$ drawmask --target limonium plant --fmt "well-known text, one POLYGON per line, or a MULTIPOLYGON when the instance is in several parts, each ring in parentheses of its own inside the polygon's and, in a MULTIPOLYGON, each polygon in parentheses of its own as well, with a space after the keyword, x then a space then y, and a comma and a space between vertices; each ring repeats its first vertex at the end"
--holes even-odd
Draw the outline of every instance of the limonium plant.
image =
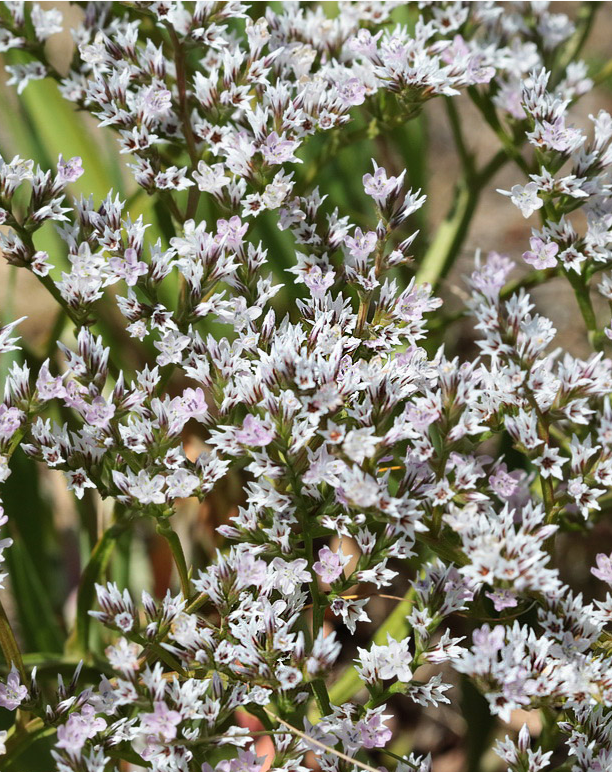
POLYGON ((582 62, 599 3, 572 7, 573 18, 543 3, 429 2, 161 2, 76 3, 77 21, 69 24, 75 54, 65 72, 54 63, 46 41, 62 31, 67 4, 0 3, 0 44, 10 85, 23 100, 32 81, 43 80, 115 138, 117 158, 128 163, 136 191, 128 200, 112 189, 100 200, 70 192, 86 170, 80 156, 0 159, 0 249, 11 271, 28 272, 52 295, 58 314, 43 358, 27 350, 17 317, 0 327, 0 350, 5 358, 0 423, 0 480, 6 487, 20 457, 55 471, 77 506, 92 501, 100 516, 77 576, 75 609, 59 620, 63 653, 36 652, 24 644, 14 610, 19 561, 9 561, 21 508, 0 508, 0 557, 9 566, 0 608, 0 643, 5 663, 0 684, 0 768, 21 772, 43 757, 42 769, 75 772, 151 769, 160 772, 436 771, 434 749, 401 741, 405 711, 458 715, 481 745, 469 769, 605 771, 612 769, 612 658, 610 644, 612 557, 600 551, 591 570, 598 600, 590 600, 565 578, 559 546, 565 532, 584 541, 612 504, 612 361, 606 354, 612 332, 603 310, 612 300, 612 117, 603 110, 581 113, 581 97, 606 80, 612 68, 582 62), (436 231, 420 234, 426 197, 414 174, 384 153, 386 136, 429 113, 431 101, 444 104, 461 169, 451 209, 436 231), (446 312, 442 286, 463 246, 481 193, 487 186, 502 212, 521 211, 526 228, 518 267, 500 244, 456 279, 463 308, 446 312), (165 597, 113 571, 123 538, 154 533, 168 545, 176 573, 165 597), (527 291, 552 279, 569 284, 585 355, 570 355, 527 291), (319 171, 343 148, 367 140, 382 151, 340 183, 365 197, 365 212, 345 211, 319 183, 319 171), (232 506, 209 549, 193 552, 179 528, 184 501, 209 502, 224 485, 232 506), (490 158, 475 157, 457 105, 469 103, 497 146, 490 158), (502 166, 515 182, 496 191, 489 185, 502 166), (40 244, 51 227, 64 245, 49 251, 40 244), (137 206, 150 197, 158 222, 147 221, 137 206), (119 336, 108 336, 107 319, 121 320, 119 336))

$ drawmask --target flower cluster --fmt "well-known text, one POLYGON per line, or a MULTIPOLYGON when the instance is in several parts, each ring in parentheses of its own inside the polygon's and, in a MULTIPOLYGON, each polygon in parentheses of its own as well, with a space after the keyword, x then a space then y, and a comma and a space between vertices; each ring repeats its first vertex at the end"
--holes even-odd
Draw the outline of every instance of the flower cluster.
MULTIPOLYGON (((0 418, 0 483, 10 478, 16 452, 60 473, 77 500, 110 501, 114 512, 82 572, 67 651, 89 665, 52 691, 47 668, 30 672, 7 614, 0 608, 0 644, 8 667, 0 686, 0 707, 19 714, 0 746, 12 763, 28 743, 53 733, 53 762, 59 772, 103 772, 134 762, 158 772, 304 772, 313 751, 323 772, 372 771, 374 764, 430 772, 433 761, 426 747, 400 757, 393 749, 397 697, 424 710, 451 702, 461 673, 485 695, 491 715, 509 723, 513 710, 539 710, 556 726, 533 745, 527 729, 497 742, 496 751, 512 772, 544 769, 556 753, 572 772, 609 769, 612 762, 611 598, 590 601, 570 586, 553 552, 562 532, 586 532, 609 509, 612 486, 612 360, 603 355, 612 327, 600 328, 590 292, 597 273, 600 293, 612 303, 612 187, 612 118, 605 110, 592 117, 593 138, 570 123, 569 107, 594 85, 578 55, 590 21, 551 12, 544 4, 450 3, 344 2, 330 19, 320 5, 253 8, 229 2, 88 3, 72 34, 76 51, 68 75, 56 70, 43 43, 63 27, 61 10, 7 1, 0 8, 0 52, 21 55, 6 67, 20 94, 31 80, 54 78, 62 95, 114 132, 137 185, 157 202, 167 228, 154 240, 150 222, 117 193, 68 201, 67 191, 87 172, 80 157, 59 158, 53 171, 17 156, 0 162, 0 251, 10 265, 28 272, 56 299, 60 312, 57 336, 42 358, 20 350, 17 319, 0 328, 0 354, 7 355, 0 418), (346 145, 392 132, 421 113, 435 97, 446 102, 473 195, 510 161, 523 181, 502 192, 525 218, 542 218, 525 242, 523 279, 508 280, 516 262, 500 252, 478 257, 465 293, 477 350, 453 350, 438 285, 456 257, 468 220, 426 252, 417 226, 427 198, 409 173, 376 156, 351 184, 365 202, 363 214, 341 210, 317 184, 317 168, 346 145), (120 537, 152 526, 168 544, 181 588, 160 600, 144 590, 140 601, 105 575, 120 537), (189 565, 172 522, 184 499, 206 501, 230 478, 239 490, 207 561, 189 565), (525 288, 556 277, 565 277, 576 296, 592 352, 582 359, 554 346, 553 322, 539 313, 525 288), (464 93, 501 140, 498 153, 479 170, 464 143, 454 99, 464 93), (121 339, 138 354, 127 364, 104 331, 104 314, 120 319, 121 339), (270 220, 292 246, 289 259, 261 235, 270 220), (46 222, 53 221, 64 253, 39 249, 46 222), (396 608, 372 633, 373 599, 391 601, 396 608)), ((612 587, 612 557, 600 553, 592 574, 612 587)), ((0 506, 0 528, 11 523, 0 506)))

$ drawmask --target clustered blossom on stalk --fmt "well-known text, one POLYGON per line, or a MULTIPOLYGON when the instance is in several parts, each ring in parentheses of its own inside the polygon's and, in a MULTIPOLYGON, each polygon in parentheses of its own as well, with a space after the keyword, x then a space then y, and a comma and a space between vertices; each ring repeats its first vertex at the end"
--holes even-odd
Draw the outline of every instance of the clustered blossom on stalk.
MULTIPOLYGON (((598 329, 589 289, 597 273, 600 293, 612 303, 611 116, 599 111, 591 135, 571 125, 567 107, 592 86, 585 63, 565 56, 575 39, 573 22, 542 4, 419 3, 412 30, 392 21, 397 2, 339 3, 339 15, 329 20, 319 5, 286 4, 249 17, 246 4, 231 2, 88 3, 72 35, 78 50, 67 76, 46 60, 43 43, 62 28, 62 11, 19 2, 3 2, 0 51, 21 50, 26 57, 6 67, 19 93, 34 79, 56 78, 62 95, 115 131, 138 184, 168 207, 177 235, 151 243, 143 216, 134 219, 119 195, 68 201, 66 189, 84 173, 80 157, 60 158, 54 171, 17 157, 0 162, 0 247, 7 262, 32 272, 57 300, 76 329, 37 369, 16 359, 7 373, 0 413, 0 482, 8 479, 16 450, 64 473, 67 487, 79 499, 89 490, 115 502, 115 521, 100 540, 107 554, 120 533, 142 517, 154 520, 176 557, 182 592, 135 602, 127 590, 104 580, 105 565, 92 562, 81 585, 72 647, 86 656, 91 618, 110 631, 98 680, 79 671, 54 694, 1 637, 10 672, 0 684, 0 705, 55 729, 53 759, 59 772, 103 772, 135 760, 158 772, 260 772, 264 762, 239 714, 250 713, 273 741, 273 769, 303 772, 309 750, 325 772, 393 765, 393 695, 425 707, 452 701, 451 670, 467 675, 486 697, 491 713, 507 721, 515 708, 552 710, 574 772, 611 769, 612 664, 606 627, 612 620, 612 597, 589 604, 564 583, 550 556, 556 533, 567 524, 587 528, 612 490, 612 361, 602 353, 612 328, 598 329), (382 132, 415 116, 433 96, 454 97, 466 89, 511 141, 526 141, 532 155, 508 152, 526 178, 504 193, 527 219, 540 216, 522 257, 546 277, 565 275, 575 291, 595 353, 583 361, 552 347, 556 332, 522 288, 512 292, 513 260, 498 252, 479 259, 467 281, 480 354, 471 360, 428 348, 428 324, 443 302, 413 274, 419 262, 412 219, 426 197, 377 159, 358 181, 370 202, 369 218, 356 224, 297 172, 301 150, 318 134, 336 149, 357 107, 370 105, 382 132), (189 572, 170 522, 178 499, 205 498, 232 469, 242 469, 244 501, 219 532, 224 545, 210 565, 189 572), (405 593, 406 611, 400 627, 350 652, 366 698, 333 702, 330 687, 342 658, 341 627, 353 634, 367 622, 370 597, 384 590, 405 593), (301 296, 291 314, 279 315, 273 250, 253 235, 258 216, 271 210, 295 243, 295 258, 282 280, 297 286, 301 296), (96 326, 99 304, 116 302, 130 337, 153 345, 154 359, 133 372, 120 371, 96 326), (37 249, 37 230, 54 220, 67 258, 37 249), (185 431, 198 423, 207 443, 198 456, 185 451, 185 431), (453 635, 452 618, 459 613, 476 620, 468 638, 453 635), (399 570, 417 560, 417 576, 398 585, 399 570), (219 216, 205 221, 197 212, 204 197, 219 216), (182 387, 174 397, 167 387, 171 378, 182 387)), ((556 749, 535 745, 525 727, 495 747, 510 771, 546 769, 556 749)), ((19 319, 0 329, 0 353, 19 351, 19 319)), ((409 754, 396 767, 429 772, 432 757, 409 754)), ((612 588, 612 559, 601 554, 592 573, 612 588)), ((0 738, 0 753, 19 746, 21 721, 0 738)))

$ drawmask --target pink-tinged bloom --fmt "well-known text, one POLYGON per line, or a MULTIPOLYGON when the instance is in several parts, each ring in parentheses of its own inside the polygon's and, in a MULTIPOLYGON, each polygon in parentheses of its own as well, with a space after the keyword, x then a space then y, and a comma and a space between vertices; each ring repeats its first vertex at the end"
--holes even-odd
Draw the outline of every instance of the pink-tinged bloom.
POLYGON ((501 498, 507 499, 511 497, 515 492, 522 474, 520 471, 515 471, 508 474, 506 464, 501 464, 494 474, 489 477, 489 483, 494 492, 501 498))
POLYGON ((99 428, 105 429, 115 413, 116 409, 115 405, 107 403, 103 396, 98 396, 93 399, 91 405, 86 404, 83 408, 83 414, 88 423, 99 428))
POLYGON ((363 104, 365 100, 365 86, 359 78, 351 78, 342 84, 337 86, 338 92, 341 100, 345 105, 352 106, 357 106, 363 104))
POLYGON ((156 702, 153 713, 144 714, 140 717, 142 725, 149 733, 161 735, 166 740, 172 740, 176 737, 177 731, 176 727, 181 721, 181 715, 178 711, 170 710, 164 702, 156 702))
POLYGON ((342 574, 344 566, 347 564, 352 556, 347 556, 343 555, 341 548, 337 552, 333 552, 329 547, 325 546, 319 550, 318 556, 320 560, 313 564, 313 569, 321 578, 323 582, 330 584, 337 580, 342 574))
POLYGON ((508 275, 516 264, 507 256, 496 252, 489 252, 485 263, 481 265, 477 265, 477 269, 471 274, 471 285, 488 297, 496 297, 506 281, 508 275))
POLYGON ((138 260, 138 253, 132 248, 126 249, 123 257, 114 257, 109 260, 109 269, 112 275, 111 282, 121 279, 124 279, 128 286, 134 286, 137 282, 140 276, 147 274, 148 270, 147 264, 138 260))
POLYGON ((106 728, 106 722, 102 717, 95 718, 95 709, 90 705, 84 705, 81 713, 75 713, 71 714, 66 723, 62 726, 58 727, 57 734, 58 742, 56 743, 57 747, 62 748, 68 752, 72 757, 78 757, 86 741, 92 738, 100 731, 106 728))
POLYGON ((572 151, 581 141, 582 136, 579 130, 565 126, 565 120, 563 116, 559 116, 552 123, 547 121, 542 121, 542 129, 540 133, 540 142, 552 149, 563 153, 572 151))
POLYGON ((242 429, 236 432, 236 440, 243 444, 251 446, 267 446, 274 438, 274 432, 267 427, 260 419, 248 413, 243 422, 242 429))
POLYGON ((0 440, 10 439, 20 427, 22 422, 25 417, 22 411, 15 407, 8 407, 2 403, 0 406, 0 440))
POLYGON ((602 553, 601 553, 596 556, 597 568, 591 568, 591 573, 597 578, 611 585, 612 587, 612 555, 608 556, 602 553))
POLYGON ((304 283, 315 297, 324 295, 327 290, 334 284, 335 278, 335 272, 329 269, 324 275, 319 265, 314 265, 304 275, 304 283))
POLYGON ((530 242, 531 250, 524 252, 522 256, 525 261, 533 266, 537 269, 551 268, 557 266, 557 260, 555 256, 558 252, 559 248, 557 244, 553 242, 546 243, 541 239, 537 237, 531 237, 530 242))
POLYGON ((115 645, 105 648, 105 654, 111 665, 114 669, 127 674, 136 672, 140 669, 139 656, 142 648, 137 644, 131 642, 124 638, 120 638, 115 645))
POLYGON ((516 596, 512 591, 503 589, 498 589, 491 592, 485 592, 485 595, 492 600, 494 607, 497 612, 500 612, 507 608, 512 608, 518 606, 518 600, 516 596))
POLYGON ((355 229, 354 237, 347 236, 345 239, 345 244, 350 254, 357 259, 364 258, 370 255, 375 249, 377 241, 376 232, 370 231, 363 233, 359 227, 355 229))
POLYGON ((82 165, 82 159, 79 157, 74 157, 64 162, 63 156, 60 153, 57 168, 57 180, 62 184, 67 184, 75 181, 81 177, 84 172, 82 165))
POLYGON ((376 167, 374 175, 368 173, 363 176, 363 182, 365 193, 374 199, 377 203, 381 204, 385 202, 387 198, 396 186, 398 181, 394 176, 388 178, 385 168, 380 167, 376 167))
POLYGON ((261 147, 261 151, 265 161, 271 165, 281 164, 288 161, 297 161, 294 155, 294 150, 297 148, 299 143, 296 141, 283 139, 274 131, 267 137, 265 142, 261 147))
POLYGON ((392 732, 384 723, 387 717, 382 715, 380 711, 386 706, 374 710, 369 710, 363 719, 358 722, 355 727, 360 734, 363 747, 367 749, 384 747, 388 743, 392 736, 392 732))
POLYGON ((241 588, 253 586, 261 587, 265 582, 267 575, 267 565, 265 561, 257 558, 250 552, 245 552, 240 555, 236 562, 237 585, 241 588))
POLYGON ((205 420, 208 414, 208 407, 203 389, 199 387, 195 389, 189 388, 184 390, 182 396, 175 398, 172 402, 173 407, 180 416, 186 418, 193 418, 201 422, 205 420))
MULTIPOLYGON (((257 757, 253 751, 249 750, 243 750, 239 749, 237 758, 220 761, 214 768, 218 772, 260 772, 266 757, 257 757)), ((202 772, 212 772, 213 768, 208 764, 204 763, 202 766, 202 772)))
POLYGON ((14 665, 7 678, 6 684, 0 683, 0 706, 9 710, 14 710, 19 707, 24 700, 28 697, 28 689, 20 683, 20 677, 14 665))

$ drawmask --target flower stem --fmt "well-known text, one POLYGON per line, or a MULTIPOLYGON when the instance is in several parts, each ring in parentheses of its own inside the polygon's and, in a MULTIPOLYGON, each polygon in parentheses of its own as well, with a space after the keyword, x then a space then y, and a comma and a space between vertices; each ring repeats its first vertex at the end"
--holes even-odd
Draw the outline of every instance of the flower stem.
POLYGON ((167 519, 158 524, 156 529, 158 534, 165 538, 170 548, 179 576, 183 596, 188 602, 191 592, 191 587, 186 560, 179 537, 173 529, 167 519))
POLYGON ((75 625, 73 631, 66 644, 66 653, 73 653, 77 652, 85 656, 89 651, 89 636, 90 620, 89 611, 92 607, 95 594, 95 584, 102 578, 118 539, 125 529, 129 521, 124 519, 114 523, 102 534, 94 548, 82 574, 77 595, 77 609, 75 625))
POLYGON ((21 682, 25 684, 27 681, 27 677, 20 649, 15 637, 5 610, 0 601, 0 647, 6 661, 9 666, 14 665, 20 674, 21 682))

